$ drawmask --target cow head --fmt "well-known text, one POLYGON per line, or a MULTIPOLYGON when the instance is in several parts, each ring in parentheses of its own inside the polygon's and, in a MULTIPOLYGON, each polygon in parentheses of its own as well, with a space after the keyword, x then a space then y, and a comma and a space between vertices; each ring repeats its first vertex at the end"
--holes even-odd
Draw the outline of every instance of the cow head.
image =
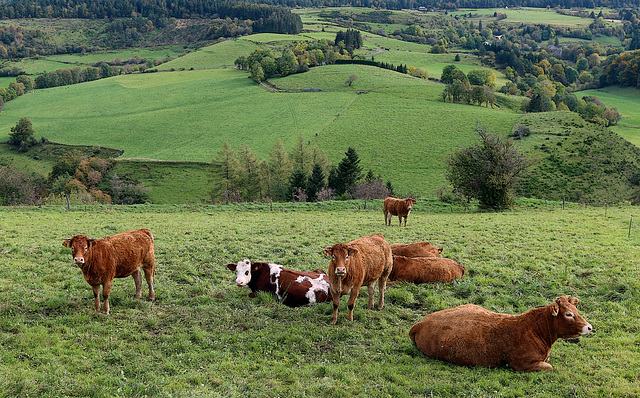
POLYGON ((417 203, 416 202, 416 199, 410 198, 408 198, 404 200, 407 207, 407 210, 411 211, 413 204, 417 203))
MULTIPOLYGON (((236 283, 237 286, 247 286, 251 280, 252 272, 253 265, 251 261, 247 259, 242 259, 236 264, 228 264, 227 267, 232 271, 236 271, 237 274, 236 283)), ((255 267, 257 271, 257 266, 255 266, 255 267)))
POLYGON ((95 244, 96 240, 88 237, 84 235, 76 235, 71 238, 64 239, 62 244, 66 247, 71 248, 72 250, 73 261, 75 265, 82 266, 85 264, 85 255, 87 250, 95 244))
POLYGON ((330 247, 326 247, 323 251, 323 253, 331 258, 331 261, 328 270, 329 276, 334 275, 340 278, 342 278, 346 276, 348 272, 349 258, 358 252, 358 250, 343 243, 339 243, 330 247))
POLYGON ((592 325, 587 322, 578 312, 576 305, 579 301, 577 297, 570 298, 570 296, 560 296, 555 302, 550 305, 553 318, 553 323, 557 334, 559 338, 569 338, 588 335, 592 330, 592 325))

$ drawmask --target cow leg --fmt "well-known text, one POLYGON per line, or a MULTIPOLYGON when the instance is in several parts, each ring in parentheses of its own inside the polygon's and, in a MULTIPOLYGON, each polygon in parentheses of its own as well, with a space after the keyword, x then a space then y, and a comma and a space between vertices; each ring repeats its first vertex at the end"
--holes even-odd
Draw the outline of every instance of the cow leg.
POLYGON ((337 318, 338 310, 340 302, 340 294, 336 292, 332 292, 333 296, 332 295, 333 307, 333 312, 330 324, 334 326, 337 322, 337 318))
POLYGON ((356 300, 359 294, 359 291, 361 286, 354 286, 352 290, 349 298, 347 303, 349 312, 348 315, 348 319, 349 321, 353 321, 353 313, 355 305, 356 300))
MULTIPOLYGON (((379 290, 379 294, 380 296, 378 302, 378 310, 381 310, 384 306, 384 296, 386 288, 387 281, 387 277, 383 277, 381 276, 378 281, 379 290)), ((373 289, 373 284, 372 287, 373 289)))
POLYGON ((137 298, 141 298, 141 293, 142 273, 139 267, 132 275, 133 278, 135 283, 136 289, 135 297, 137 298))
POLYGON ((112 281, 108 281, 103 284, 102 295, 106 314, 109 315, 110 313, 109 298, 112 281))
POLYGON ((552 371, 553 369, 552 365, 544 361, 537 362, 530 362, 523 364, 515 364, 515 366, 510 363, 510 365, 514 370, 527 372, 534 371, 552 371))
POLYGON ((375 290, 374 284, 371 284, 367 286, 369 298, 368 305, 368 309, 372 309, 373 307, 374 298, 375 290))
POLYGON ((97 285, 92 285, 92 291, 93 289, 95 304, 94 302, 95 309, 98 313, 100 311, 100 307, 101 307, 99 296, 100 292, 100 286, 99 284, 97 285))
POLYGON ((149 268, 144 268, 145 278, 147 282, 149 291, 149 294, 148 299, 152 301, 156 300, 155 299, 155 292, 153 286, 154 267, 147 267, 149 268))

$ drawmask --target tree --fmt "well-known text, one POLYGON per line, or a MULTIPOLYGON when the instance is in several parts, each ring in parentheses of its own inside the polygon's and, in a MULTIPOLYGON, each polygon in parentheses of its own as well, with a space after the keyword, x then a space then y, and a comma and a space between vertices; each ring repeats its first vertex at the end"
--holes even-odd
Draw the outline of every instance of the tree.
POLYGON ((358 79, 358 76, 355 74, 353 73, 346 79, 345 84, 346 85, 350 87, 352 86, 353 82, 358 79))
POLYGON ((515 186, 522 173, 531 163, 516 151, 511 139, 506 140, 498 135, 489 133, 486 128, 476 124, 475 130, 481 140, 479 144, 457 150, 447 161, 447 178, 453 187, 469 199, 478 199, 480 208, 499 210, 514 208, 515 200, 515 186))
POLYGON ((312 173, 307 182, 307 189, 308 201, 312 202, 317 200, 317 194, 326 186, 325 181, 325 175, 322 167, 319 163, 315 163, 313 167, 312 173))
POLYGON ((8 142, 11 147, 17 148, 21 152, 27 151, 31 146, 35 145, 36 141, 34 137, 33 138, 35 132, 32 127, 32 123, 26 117, 22 117, 15 126, 10 129, 11 131, 8 142))
POLYGON ((261 178, 261 172, 258 160, 246 143, 244 149, 240 154, 238 186, 242 196, 246 200, 251 200, 261 198, 264 178, 261 178))
POLYGON ((362 169, 359 165, 360 160, 354 148, 349 147, 343 158, 337 167, 333 181, 330 180, 330 188, 335 189, 337 195, 341 195, 345 193, 359 181, 362 177, 362 169), (331 185, 332 181, 334 185, 331 185))
POLYGON ((212 175, 213 187, 211 191, 211 198, 213 202, 217 201, 220 197, 225 196, 225 192, 234 191, 238 189, 238 183, 240 171, 240 167, 237 154, 231 147, 227 140, 218 152, 217 157, 218 158, 213 160, 214 167, 212 175))
POLYGON ((289 181, 289 194, 288 196, 290 200, 301 201, 306 201, 307 197, 306 193, 307 181, 307 176, 303 169, 297 168, 291 175, 289 181), (302 194, 304 194, 304 200, 300 200, 302 194))
POLYGON ((268 163, 269 167, 268 168, 269 193, 272 198, 282 200, 288 200, 287 196, 288 180, 292 172, 292 165, 287 152, 282 142, 278 139, 272 151, 268 153, 269 158, 268 163))

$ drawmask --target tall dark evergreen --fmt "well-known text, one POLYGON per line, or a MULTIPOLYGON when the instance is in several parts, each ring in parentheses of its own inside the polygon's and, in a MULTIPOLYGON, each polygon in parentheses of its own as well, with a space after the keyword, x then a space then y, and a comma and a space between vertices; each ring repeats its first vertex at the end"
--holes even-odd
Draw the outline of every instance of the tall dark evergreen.
POLYGON ((313 168, 311 175, 307 183, 307 189, 308 201, 312 202, 317 200, 317 195, 325 186, 325 177, 322 166, 316 163, 313 168))
POLYGON ((307 176, 303 169, 297 168, 291 175, 289 182, 290 183, 289 196, 290 201, 300 190, 306 193, 307 183, 307 176))
POLYGON ((359 166, 360 160, 354 148, 349 147, 344 157, 338 165, 333 182, 330 178, 330 187, 334 189, 338 195, 344 194, 360 180, 362 179, 362 167, 359 166), (331 186, 332 182, 333 186, 331 186))

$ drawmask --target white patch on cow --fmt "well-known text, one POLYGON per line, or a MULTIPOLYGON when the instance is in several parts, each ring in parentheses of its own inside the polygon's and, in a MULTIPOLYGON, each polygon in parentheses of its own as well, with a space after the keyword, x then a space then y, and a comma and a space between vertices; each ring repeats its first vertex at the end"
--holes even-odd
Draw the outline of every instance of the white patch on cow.
POLYGON ((247 286, 251 279, 251 261, 245 259, 239 261, 236 266, 237 276, 236 282, 237 286, 247 286))
POLYGON ((268 265, 270 269, 270 282, 275 285, 275 293, 278 300, 282 300, 282 296, 280 290, 279 276, 283 268, 281 265, 269 263, 268 265))
POLYGON ((305 295, 308 299, 310 304, 316 303, 316 292, 319 291, 327 293, 330 287, 329 283, 325 281, 321 274, 318 278, 313 278, 306 276, 300 276, 296 279, 295 283, 302 283, 305 281, 309 281, 311 284, 311 286, 305 295))

